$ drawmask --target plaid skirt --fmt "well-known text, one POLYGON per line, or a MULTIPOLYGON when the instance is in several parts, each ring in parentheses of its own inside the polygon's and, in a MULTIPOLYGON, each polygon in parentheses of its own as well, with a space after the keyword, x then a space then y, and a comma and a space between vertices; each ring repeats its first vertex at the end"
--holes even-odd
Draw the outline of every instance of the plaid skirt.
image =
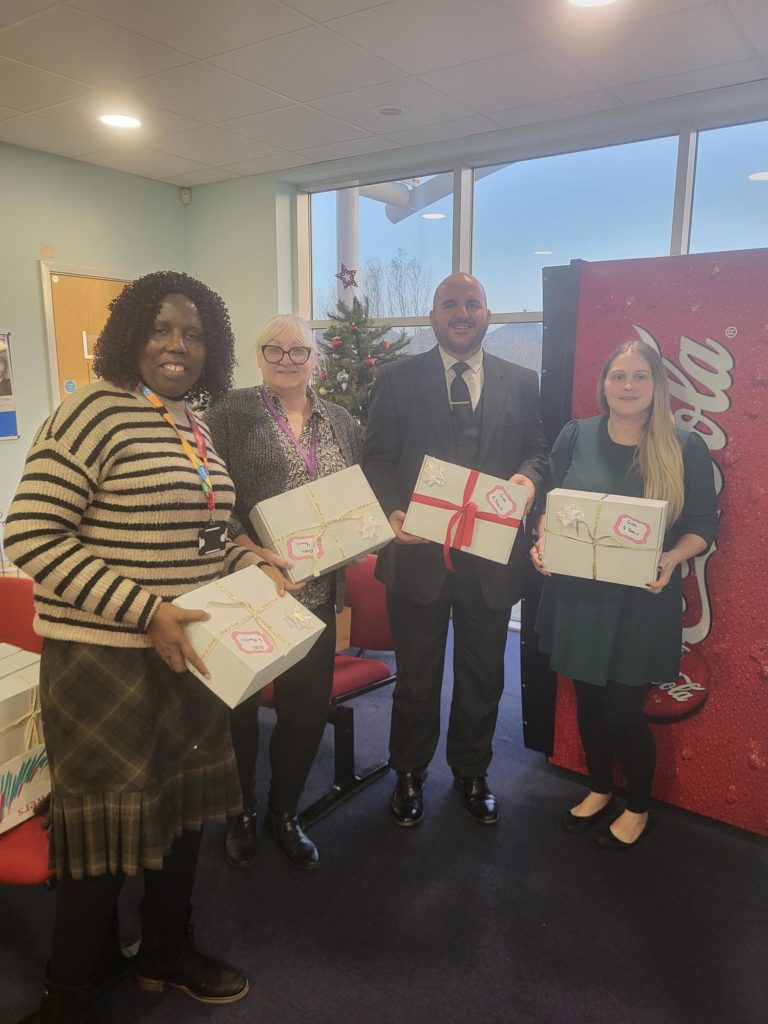
POLYGON ((199 830, 205 822, 221 822, 240 811, 241 798, 226 706, 190 673, 173 673, 152 649, 122 649, 45 638, 41 657, 40 690, 44 735, 51 771, 51 864, 59 876, 76 878, 113 873, 135 874, 140 868, 159 869, 175 838, 186 830, 199 830))

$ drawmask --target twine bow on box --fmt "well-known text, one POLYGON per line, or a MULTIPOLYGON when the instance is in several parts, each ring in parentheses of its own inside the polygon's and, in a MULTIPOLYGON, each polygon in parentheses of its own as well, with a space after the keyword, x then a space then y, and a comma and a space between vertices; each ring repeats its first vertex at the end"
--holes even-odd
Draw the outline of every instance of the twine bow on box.
POLYGON ((592 580, 597 581, 597 566, 598 552, 600 548, 617 549, 625 551, 632 551, 642 554, 647 554, 649 548, 644 546, 638 547, 633 547, 616 540, 609 534, 598 535, 599 526, 604 502, 610 495, 605 493, 597 499, 597 507, 592 529, 587 523, 583 512, 572 504, 563 505, 556 515, 564 530, 573 530, 569 533, 550 529, 547 525, 547 533, 575 541, 579 543, 590 544, 592 548, 592 580), (582 537, 579 532, 582 526, 587 533, 588 537, 582 537))
MULTIPOLYGON (((510 516, 503 517, 497 514, 479 510, 476 502, 471 499, 479 477, 479 471, 470 469, 464 490, 461 505, 439 498, 414 492, 411 497, 412 502, 451 511, 454 513, 449 520, 443 544, 443 559, 446 569, 455 572, 450 553, 450 548, 460 549, 470 547, 473 540, 475 524, 477 520, 515 528, 519 527, 521 520, 510 516)), ((435 482, 442 486, 443 481, 436 479, 427 483, 435 482)))
MULTIPOLYGON (((370 513, 378 507, 375 501, 369 501, 354 507, 346 512, 335 516, 326 517, 310 485, 305 485, 307 494, 320 523, 320 528, 313 533, 300 530, 295 530, 275 538, 272 543, 275 545, 287 542, 292 538, 305 536, 311 539, 311 564, 313 577, 320 576, 318 549, 320 541, 326 532, 330 531, 334 543, 341 555, 342 561, 347 561, 355 555, 348 554, 333 528, 336 524, 357 521, 361 523, 360 535, 364 541, 375 541, 379 526, 378 522, 370 513)), ((311 529, 315 529, 314 523, 311 529)))
POLYGON ((39 691, 39 687, 36 685, 29 690, 29 706, 27 711, 15 720, 0 727, 0 737, 25 724, 24 737, 24 752, 28 751, 33 747, 43 743, 41 724, 41 713, 39 691))
MULTIPOLYGON (((219 630, 210 640, 204 651, 200 655, 201 660, 205 660, 226 635, 230 635, 238 629, 251 623, 255 624, 272 643, 280 655, 284 657, 289 653, 291 646, 289 639, 281 633, 272 625, 268 625, 263 616, 265 612, 279 603, 281 599, 276 596, 259 609, 227 590, 219 581, 215 586, 231 599, 227 601, 214 600, 207 602, 207 607, 234 608, 243 608, 245 613, 241 618, 219 630)), ((284 619, 290 628, 303 630, 311 627, 311 619, 308 613, 299 607, 286 609, 284 619)))

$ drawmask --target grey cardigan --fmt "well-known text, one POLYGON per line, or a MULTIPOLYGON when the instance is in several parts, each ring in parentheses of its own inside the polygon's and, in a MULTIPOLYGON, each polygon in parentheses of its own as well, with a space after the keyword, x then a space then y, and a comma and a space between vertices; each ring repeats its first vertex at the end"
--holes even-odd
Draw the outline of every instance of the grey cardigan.
MULTIPOLYGON (((275 442, 272 424, 255 387, 232 390, 209 409, 205 416, 217 452, 224 460, 235 485, 236 499, 229 527, 231 538, 244 532, 256 543, 263 546, 250 523, 249 513, 257 502, 282 493, 286 490, 288 465, 281 446, 275 442)), ((318 399, 320 405, 329 420, 333 434, 346 464, 351 465, 359 461, 355 425, 349 413, 340 406, 318 399)), ((344 571, 337 572, 336 591, 336 605, 339 610, 343 606, 344 588, 344 571)))

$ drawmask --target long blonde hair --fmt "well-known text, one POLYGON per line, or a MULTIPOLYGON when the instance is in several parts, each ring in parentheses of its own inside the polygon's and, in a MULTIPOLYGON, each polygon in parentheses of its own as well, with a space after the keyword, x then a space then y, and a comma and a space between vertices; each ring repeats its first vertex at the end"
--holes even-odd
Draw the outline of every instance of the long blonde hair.
POLYGON ((605 413, 610 411, 605 396, 605 381, 615 360, 621 355, 632 352, 637 353, 646 361, 651 372, 653 387, 652 403, 635 456, 634 465, 644 481, 644 497, 667 501, 667 526, 676 521, 682 512, 684 500, 684 476, 681 446, 675 431, 673 417, 671 412, 668 382, 661 357, 650 345, 638 340, 633 340, 622 345, 613 351, 603 366, 598 385, 598 403, 605 413))

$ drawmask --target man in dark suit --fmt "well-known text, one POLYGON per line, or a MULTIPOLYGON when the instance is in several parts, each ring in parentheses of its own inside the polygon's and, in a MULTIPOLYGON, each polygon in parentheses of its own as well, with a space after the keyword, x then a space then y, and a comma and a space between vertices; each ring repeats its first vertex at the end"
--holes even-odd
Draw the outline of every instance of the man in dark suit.
POLYGON ((511 606, 519 599, 526 554, 521 529, 506 567, 461 551, 451 552, 455 572, 446 570, 441 546, 407 534, 401 529, 408 504, 425 454, 526 485, 529 492, 528 511, 546 470, 546 445, 539 415, 537 374, 482 351, 482 343, 491 318, 482 284, 467 274, 453 274, 438 285, 429 318, 439 345, 429 351, 380 368, 372 391, 363 468, 397 538, 379 554, 377 575, 388 587, 388 611, 395 642, 398 676, 394 694, 390 741, 390 763, 398 775, 390 809, 398 826, 415 826, 423 819, 423 780, 439 739, 441 686, 448 624, 452 612, 454 631, 453 695, 447 738, 447 758, 471 816, 483 824, 495 824, 499 808, 486 780, 504 675, 504 652, 511 606))

